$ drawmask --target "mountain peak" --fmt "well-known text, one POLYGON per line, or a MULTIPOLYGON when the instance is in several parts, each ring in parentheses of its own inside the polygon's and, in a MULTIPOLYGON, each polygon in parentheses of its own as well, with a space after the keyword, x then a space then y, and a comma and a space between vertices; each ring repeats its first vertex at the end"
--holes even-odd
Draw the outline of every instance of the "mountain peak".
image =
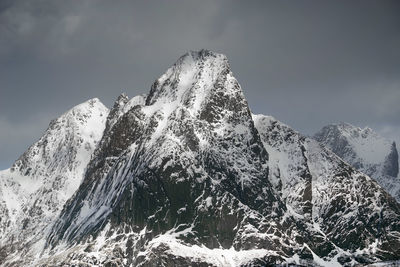
POLYGON ((231 72, 227 57, 225 55, 212 52, 208 50, 202 50, 198 51, 190 51, 182 56, 159 78, 154 83, 146 100, 146 105, 151 105, 157 102, 163 103, 177 101, 189 106, 193 104, 197 109, 206 96, 210 94, 217 85, 229 79, 235 80, 231 72))
POLYGON ((198 51, 193 51, 193 50, 188 52, 179 58, 177 62, 174 64, 178 64, 182 62, 183 61, 190 59, 194 61, 203 61, 209 59, 216 61, 227 61, 227 57, 223 54, 217 53, 206 49, 202 49, 198 51))
MULTIPOLYGON (((98 98, 93 98, 73 107, 63 114, 50 122, 48 127, 41 139, 29 148, 12 166, 11 170, 20 169, 20 171, 27 168, 30 169, 31 165, 37 165, 37 160, 43 160, 43 157, 56 157, 60 152, 54 152, 53 150, 57 149, 61 146, 67 147, 64 138, 69 141, 74 138, 86 140, 96 140, 100 139, 103 130, 102 128, 109 111, 98 98), (38 156, 39 150, 41 157, 38 156)), ((72 144, 68 143, 68 145, 75 146, 75 143, 72 144)))

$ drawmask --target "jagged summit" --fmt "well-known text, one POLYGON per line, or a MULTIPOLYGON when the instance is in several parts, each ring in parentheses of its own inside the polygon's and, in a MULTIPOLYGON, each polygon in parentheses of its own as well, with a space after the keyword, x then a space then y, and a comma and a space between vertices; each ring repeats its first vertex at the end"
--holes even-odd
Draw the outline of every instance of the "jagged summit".
POLYGON ((207 59, 208 58, 214 58, 215 60, 222 59, 225 61, 227 61, 227 57, 223 54, 214 52, 210 50, 206 49, 202 49, 197 51, 193 50, 190 51, 181 56, 173 65, 177 65, 181 64, 186 60, 190 59, 196 61, 203 61, 207 59))
POLYGON ((213 62, 213 65, 224 65, 224 66, 229 68, 229 64, 226 55, 219 53, 214 52, 210 50, 204 49, 200 49, 202 50, 194 51, 190 51, 181 56, 172 66, 178 69, 180 69, 184 66, 190 66, 191 63, 197 63, 202 64, 202 62, 209 61, 213 62))
POLYGON ((151 105, 157 102, 165 102, 170 103, 175 101, 187 106, 193 105, 194 109, 198 109, 206 96, 212 93, 213 87, 219 83, 223 83, 227 81, 233 82, 234 79, 230 69, 228 61, 225 55, 219 54, 206 50, 202 50, 198 52, 189 52, 183 56, 174 64, 158 79, 154 83, 146 100, 146 105, 151 105))

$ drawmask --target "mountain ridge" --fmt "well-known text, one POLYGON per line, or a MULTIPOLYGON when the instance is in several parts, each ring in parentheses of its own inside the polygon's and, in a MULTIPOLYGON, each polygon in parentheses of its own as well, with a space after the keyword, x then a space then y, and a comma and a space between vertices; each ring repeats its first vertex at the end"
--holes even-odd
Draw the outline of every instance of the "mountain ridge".
POLYGON ((27 254, 15 254, 7 258, 6 265, 20 264, 40 266, 60 264, 67 266, 81 265, 154 266, 261 266, 288 263, 319 265, 348 266, 398 259, 400 243, 400 205, 372 179, 356 170, 316 141, 303 136, 286 125, 269 116, 252 114, 239 84, 232 73, 226 56, 205 50, 185 54, 154 82, 148 95, 143 95, 129 99, 124 93, 118 97, 103 123, 104 128, 92 152, 80 185, 72 197, 68 199, 59 214, 54 215, 48 231, 39 237, 43 246, 39 249, 27 243, 27 254))

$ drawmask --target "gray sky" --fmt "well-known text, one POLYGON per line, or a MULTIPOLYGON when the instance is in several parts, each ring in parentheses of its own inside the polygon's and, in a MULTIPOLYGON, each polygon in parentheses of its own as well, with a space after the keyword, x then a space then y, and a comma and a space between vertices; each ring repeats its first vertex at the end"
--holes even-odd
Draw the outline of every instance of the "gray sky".
POLYGON ((312 134, 328 123, 344 121, 360 126, 370 126, 391 139, 400 140, 400 1, 332 1, 143 1, 39 1, 0 0, 0 169, 9 167, 15 159, 42 135, 49 122, 73 106, 96 96, 109 107, 121 92, 126 92, 130 97, 148 92, 152 83, 180 56, 189 50, 208 49, 228 55, 234 73, 242 87, 253 112, 271 115, 305 134, 312 134))

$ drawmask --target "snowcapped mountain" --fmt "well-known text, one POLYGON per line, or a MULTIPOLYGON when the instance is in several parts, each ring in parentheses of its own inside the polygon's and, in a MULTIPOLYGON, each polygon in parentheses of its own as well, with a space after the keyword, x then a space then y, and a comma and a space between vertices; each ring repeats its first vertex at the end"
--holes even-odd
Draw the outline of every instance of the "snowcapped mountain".
MULTIPOLYGON (((84 181, 74 198, 68 202, 48 239, 49 246, 69 247, 70 242, 79 241, 86 247, 100 247, 109 251, 127 248, 124 256, 114 256, 118 260, 126 260, 125 264, 144 265, 155 265, 161 258, 152 258, 153 253, 170 255, 165 260, 171 262, 181 260, 183 264, 193 261, 208 261, 208 259, 183 257, 178 253, 193 250, 193 246, 204 247, 204 255, 208 255, 207 250, 220 249, 234 255, 241 248, 258 248, 253 252, 259 257, 269 255, 274 258, 286 254, 283 250, 289 249, 290 240, 282 233, 280 222, 285 206, 274 193, 267 178, 267 154, 256 130, 242 90, 231 72, 225 56, 207 51, 189 53, 184 56, 155 82, 144 103, 133 107, 125 113, 105 132, 95 155, 101 155, 90 162, 84 181), (114 235, 118 242, 110 238, 102 245, 97 237, 92 244, 90 236, 114 235)), ((92 260, 91 255, 74 250, 72 258, 92 260)), ((96 259, 98 264, 104 260, 104 255, 96 259)), ((212 262, 219 261, 211 257, 212 262)))
MULTIPOLYGON (((142 95, 130 99, 124 95, 119 96, 105 120, 94 150, 90 155, 81 155, 87 159, 85 171, 75 177, 81 181, 73 195, 60 204, 37 239, 41 246, 26 245, 26 254, 9 254, 3 252, 5 265, 68 266, 265 266, 283 263, 298 263, 315 265, 348 266, 400 258, 400 205, 372 179, 352 167, 316 141, 305 137, 272 117, 252 114, 240 86, 232 73, 227 59, 224 55, 205 50, 185 54, 154 83, 148 95, 142 95)), ((69 158, 68 154, 58 156, 69 158)))
POLYGON ((75 107, 51 122, 43 136, 34 144, 15 162, 11 168, 0 172, 0 209, 1 213, 0 226, 0 264, 8 258, 14 258, 14 253, 19 256, 24 255, 30 246, 43 246, 43 235, 48 231, 52 221, 56 218, 65 202, 72 196, 81 183, 85 169, 96 146, 102 135, 109 110, 97 99, 92 99, 75 107))
POLYGON ((375 179, 381 186, 400 202, 400 188, 399 165, 398 153, 395 142, 390 141, 381 136, 369 128, 362 129, 346 123, 339 123, 326 126, 321 129, 314 137, 315 139, 330 149, 336 154, 355 168, 375 179))

